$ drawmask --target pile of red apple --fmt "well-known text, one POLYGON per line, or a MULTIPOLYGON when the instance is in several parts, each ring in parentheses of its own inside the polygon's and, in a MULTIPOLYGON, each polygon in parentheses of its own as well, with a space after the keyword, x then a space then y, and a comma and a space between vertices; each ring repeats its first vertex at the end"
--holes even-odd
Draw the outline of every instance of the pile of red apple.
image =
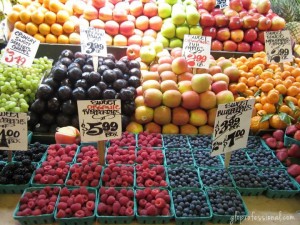
POLYGON ((198 10, 201 16, 200 23, 203 29, 202 35, 212 37, 212 43, 211 50, 221 51, 219 50, 244 52, 255 51, 264 51, 264 31, 275 31, 282 30, 285 26, 285 20, 272 12, 270 0, 259 0, 255 5, 253 0, 231 0, 230 5, 223 9, 219 9, 215 8, 216 4, 216 0, 197 0, 198 6, 198 10))

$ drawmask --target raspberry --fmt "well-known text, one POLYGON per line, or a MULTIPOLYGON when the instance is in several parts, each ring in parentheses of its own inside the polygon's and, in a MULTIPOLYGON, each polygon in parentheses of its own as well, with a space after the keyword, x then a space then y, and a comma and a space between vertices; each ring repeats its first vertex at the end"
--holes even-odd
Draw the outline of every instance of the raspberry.
POLYGON ((125 215, 128 216, 133 216, 134 212, 132 208, 127 208, 125 212, 125 215))
POLYGON ((106 202, 108 197, 108 194, 105 193, 105 194, 100 195, 100 198, 101 202, 106 202))
POLYGON ((53 213, 54 209, 54 206, 50 205, 49 204, 46 208, 46 213, 49 214, 53 213))
POLYGON ((70 195, 70 191, 66 188, 68 187, 65 187, 61 189, 60 195, 63 196, 69 196, 70 195))
POLYGON ((147 201, 150 202, 155 198, 151 195, 147 195, 146 198, 147 201))
POLYGON ((166 207, 162 209, 161 214, 161 215, 168 216, 170 215, 170 209, 166 207))
POLYGON ((31 214, 34 216, 37 216, 42 214, 41 210, 40 209, 37 209, 33 210, 31 214))
POLYGON ((119 191, 122 195, 127 196, 127 189, 122 189, 119 191))
POLYGON ((59 202, 57 206, 58 209, 62 209, 65 210, 68 206, 69 205, 65 202, 59 202))
POLYGON ((74 217, 81 217, 79 218, 84 217, 85 217, 85 214, 83 210, 79 210, 77 211, 76 211, 74 215, 76 216, 74 217))
POLYGON ((158 214, 158 212, 155 206, 154 205, 150 205, 147 209, 146 207, 146 214, 149 216, 157 216, 158 214))
POLYGON ((133 208, 134 206, 134 202, 130 200, 129 200, 126 205, 128 207, 133 208))
POLYGON ((148 201, 144 199, 140 199, 138 202, 139 206, 144 208, 147 202, 148 201))
POLYGON ((165 170, 163 165, 157 165, 156 167, 156 171, 158 174, 163 173, 164 173, 165 170))
POLYGON ((120 208, 121 208, 121 204, 120 203, 116 201, 116 202, 113 203, 112 209, 114 213, 119 214, 120 208))
POLYGON ((119 200, 119 201, 121 205, 121 206, 125 206, 129 200, 129 198, 125 196, 122 196, 119 200))
POLYGON ((57 212, 56 217, 58 218, 62 218, 66 217, 66 214, 64 210, 61 209, 57 212))
POLYGON ((33 209, 34 209, 35 205, 35 202, 33 200, 29 200, 27 204, 28 206, 28 208, 33 209))
POLYGON ((124 206, 122 206, 119 211, 119 215, 121 216, 125 216, 126 212, 126 207, 124 206))
POLYGON ((79 203, 74 203, 74 204, 70 206, 72 207, 70 207, 73 213, 74 213, 79 210, 81 210, 81 204, 79 203))
POLYGON ((115 201, 115 197, 113 196, 109 196, 106 201, 107 204, 109 205, 113 205, 113 204, 115 201))
POLYGON ((146 195, 145 194, 143 190, 136 190, 136 198, 139 200, 145 198, 146 195))
POLYGON ((67 203, 69 207, 73 204, 74 204, 74 198, 68 198, 67 203))
POLYGON ((98 213, 101 214, 105 214, 105 213, 107 209, 107 208, 106 204, 102 203, 103 202, 100 202, 97 208, 98 213))
POLYGON ((134 197, 134 193, 133 190, 127 190, 127 197, 131 199, 134 197))
POLYGON ((148 180, 145 181, 145 185, 146 187, 150 187, 154 186, 154 184, 153 180, 148 179, 148 180))
POLYGON ((154 197, 158 194, 162 193, 160 191, 160 189, 156 188, 151 190, 151 195, 154 197))
POLYGON ((90 201, 86 202, 86 208, 91 211, 93 211, 95 207, 95 202, 93 201, 90 201))
POLYGON ((73 186, 74 183, 73 180, 68 180, 66 183, 66 185, 71 186, 73 186))
POLYGON ((100 181, 95 179, 91 181, 90 184, 91 187, 95 187, 98 186, 99 182, 100 181))
POLYGON ((104 174, 102 177, 102 181, 106 182, 109 181, 109 175, 108 174, 104 174))
POLYGON ((77 179, 78 180, 75 180, 73 184, 75 185, 73 186, 81 186, 82 182, 81 181, 77 179))
POLYGON ((91 201, 95 201, 95 199, 96 197, 94 193, 89 193, 88 196, 88 200, 91 201))
POLYGON ((107 189, 106 188, 106 193, 111 196, 115 196, 117 191, 114 189, 116 188, 110 187, 107 189))
POLYGON ((158 208, 164 208, 166 205, 166 201, 162 198, 159 198, 155 199, 155 206, 158 208))

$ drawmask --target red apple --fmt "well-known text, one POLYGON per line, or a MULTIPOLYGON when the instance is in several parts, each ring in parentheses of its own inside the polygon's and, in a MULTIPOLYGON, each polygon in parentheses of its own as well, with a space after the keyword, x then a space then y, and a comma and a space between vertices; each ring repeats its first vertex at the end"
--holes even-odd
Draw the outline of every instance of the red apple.
POLYGON ((211 11, 215 8, 216 4, 216 0, 202 0, 202 8, 205 9, 210 12, 211 11))
POLYGON ((232 30, 239 29, 243 26, 243 20, 238 16, 234 16, 230 18, 228 27, 232 30))
POLYGON ((250 44, 246 42, 242 42, 238 43, 237 51, 240 52, 250 52, 251 48, 250 44))
POLYGON ((237 43, 231 40, 228 40, 224 42, 223 45, 223 50, 226 51, 236 51, 237 49, 237 43))
POLYGON ((255 41, 257 38, 257 33, 255 29, 247 29, 249 30, 245 30, 244 35, 244 39, 242 40, 249 43, 255 41))
POLYGON ((257 40, 264 44, 265 43, 265 39, 264 32, 266 31, 259 31, 258 34, 257 40))
POLYGON ((205 36, 209 36, 213 39, 215 39, 217 31, 218 30, 214 27, 205 27, 203 30, 203 31, 202 35, 205 36))
POLYGON ((127 37, 132 36, 134 33, 135 26, 133 22, 131 21, 125 21, 121 23, 120 26, 119 31, 120 29, 120 34, 121 34, 127 37))
POLYGON ((284 27, 285 29, 285 24, 286 24, 285 20, 281 17, 277 16, 274 16, 271 20, 272 24, 270 30, 273 31, 278 31, 283 29, 284 27))
POLYGON ((270 19, 267 17, 260 17, 258 21, 258 23, 257 28, 262 31, 266 31, 270 29, 272 24, 271 19, 270 19))
POLYGON ((211 50, 216 51, 222 51, 223 47, 223 43, 217 40, 213 40, 211 44, 211 50))
POLYGON ((126 51, 126 55, 129 60, 133 60, 139 57, 140 55, 140 47, 141 49, 140 45, 134 44, 128 46, 126 51))
POLYGON ((232 30, 230 36, 231 40, 237 43, 241 42, 242 40, 243 42, 244 35, 244 31, 240 29, 236 29, 238 30, 232 30))
POLYGON ((220 28, 217 32, 216 39, 220 41, 224 41, 229 40, 230 36, 230 30, 227 28, 220 28))
POLYGON ((152 2, 147 2, 149 3, 144 4, 143 14, 149 18, 154 17, 152 16, 157 16, 158 12, 158 5, 157 7, 156 3, 152 2))
POLYGON ((264 46, 261 42, 257 41, 254 41, 251 46, 251 51, 257 52, 264 51, 264 46))
POLYGON ((224 9, 224 15, 228 16, 229 18, 235 16, 239 16, 239 13, 236 11, 232 9, 228 8, 227 8, 226 12, 224 9))
POLYGON ((202 14, 201 13, 200 24, 203 27, 211 27, 215 25, 215 17, 210 14, 206 13, 202 14))
POLYGON ((104 7, 106 1, 104 0, 92 0, 92 5, 96 8, 100 9, 100 8, 104 7))
POLYGON ((254 28, 256 27, 258 23, 258 19, 253 17, 254 16, 248 15, 247 15, 243 17, 243 28, 246 29, 254 28))
POLYGON ((223 9, 215 8, 209 13, 213 16, 220 14, 224 14, 222 10, 223 9))
POLYGON ((58 128, 55 134, 55 140, 57 144, 79 144, 80 142, 80 133, 78 129, 74 127, 70 126, 68 126, 64 127, 58 128))
POLYGON ((226 16, 222 14, 218 14, 214 16, 215 18, 215 26, 219 28, 223 27, 227 27, 229 22, 229 20, 228 16, 226 16))
POLYGON ((243 5, 241 0, 231 0, 229 4, 229 7, 237 12, 239 12, 243 9, 243 5))
POLYGON ((132 1, 130 4, 129 8, 130 12, 130 14, 136 17, 137 17, 143 14, 143 5, 141 1, 132 1))
POLYGON ((118 34, 119 32, 119 25, 116 21, 110 20, 112 21, 107 21, 105 24, 105 32, 108 34, 113 36, 118 34))
POLYGON ((198 12, 200 15, 207 13, 208 15, 209 13, 206 9, 200 8, 199 7, 198 12))
POLYGON ((258 12, 258 13, 263 14, 269 13, 267 12, 271 9, 271 5, 270 0, 259 0, 256 7, 258 12))
POLYGON ((248 11, 243 11, 239 12, 240 19, 241 18, 242 18, 247 15, 248 15, 248 11))
POLYGON ((157 16, 155 16, 149 19, 149 25, 150 29, 151 29, 155 31, 160 31, 162 26, 163 21, 162 21, 161 17, 157 16))
POLYGON ((249 10, 252 3, 252 0, 241 0, 242 2, 243 8, 247 10, 249 10))

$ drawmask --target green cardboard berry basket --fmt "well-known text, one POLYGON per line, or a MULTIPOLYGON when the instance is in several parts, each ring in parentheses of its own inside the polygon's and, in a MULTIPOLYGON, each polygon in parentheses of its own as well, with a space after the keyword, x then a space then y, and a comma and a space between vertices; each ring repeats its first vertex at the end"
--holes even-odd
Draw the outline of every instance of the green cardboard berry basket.
POLYGON ((28 131, 28 136, 27 134, 28 140, 28 144, 31 144, 32 138, 33 136, 33 132, 32 131, 28 131))
MULTIPOLYGON (((80 145, 77 145, 77 150, 76 148, 75 154, 72 159, 72 161, 66 163, 69 164, 75 163, 76 157, 78 153, 78 152, 80 149, 80 145)), ((46 150, 45 157, 45 161, 47 160, 48 154, 48 150, 51 145, 56 145, 54 144, 50 144, 49 146, 48 144, 48 149, 46 150)), ((71 144, 58 144, 61 145, 63 147, 69 146, 71 144)))
POLYGON ((205 189, 210 188, 219 188, 217 187, 224 188, 232 188, 236 187, 234 185, 234 181, 232 176, 229 170, 228 173, 230 180, 230 184, 233 186, 226 186, 222 185, 218 186, 219 185, 213 186, 208 186, 203 183, 201 176, 201 170, 227 170, 224 168, 217 168, 203 167, 199 167, 198 170, 199 178, 201 186, 205 189))
MULTIPOLYGON (((13 218, 23 225, 33 225, 48 224, 52 224, 54 221, 54 214, 55 208, 58 203, 59 199, 59 197, 58 196, 53 212, 50 214, 45 214, 38 216, 17 216, 17 212, 19 211, 20 203, 19 201, 13 213, 13 218)), ((25 189, 21 197, 21 198, 26 194, 24 193, 31 192, 37 190, 41 190, 45 188, 41 187, 31 187, 26 189, 25 189)))
MULTIPOLYGON (((163 155, 163 160, 162 164, 149 164, 152 165, 165 165, 165 153, 164 155, 165 149, 162 147, 157 148, 159 147, 149 147, 151 148, 155 151, 157 151, 161 150, 161 151, 163 155)), ((146 147, 139 147, 137 148, 136 149, 136 159, 137 159, 139 151, 141 151, 142 148, 148 148, 146 147)), ((135 162, 137 163, 135 164, 143 164, 141 163, 135 162)))
MULTIPOLYGON (((136 151, 137 147, 131 146, 129 146, 125 148, 123 147, 119 147, 117 148, 124 149, 129 149, 129 147, 134 147, 135 149, 134 148, 135 154, 135 158, 134 162, 130 164, 125 164, 128 165, 134 165, 136 164, 137 150, 136 151)), ((108 150, 110 146, 108 146, 107 148, 106 146, 105 153, 105 165, 109 165, 110 164, 107 159, 108 151, 108 150)))
POLYGON ((98 143, 96 142, 81 142, 81 144, 79 145, 75 155, 72 162, 73 164, 75 163, 79 163, 81 162, 77 162, 77 158, 79 153, 81 152, 81 148, 84 146, 91 146, 89 145, 96 147, 94 148, 98 149, 98 143))
POLYGON ((300 141, 297 140, 293 138, 288 136, 288 134, 287 136, 285 132, 284 139, 284 144, 285 146, 289 146, 293 144, 295 144, 300 145, 300 141))
MULTIPOLYGON (((0 165, 3 165, 3 169, 7 163, 6 161, 0 161, 0 165)), ((0 172, 0 174, 2 170, 1 168, 0 172)))
MULTIPOLYGON (((268 198, 290 198, 296 196, 299 192, 300 194, 300 188, 298 183, 289 175, 285 169, 275 169, 276 172, 281 172, 285 174, 290 181, 294 186, 297 189, 293 190, 276 190, 272 189, 268 186, 266 191, 265 194, 268 198)), ((261 171, 263 175, 264 173, 264 169, 263 168, 261 171)), ((265 168, 265 169, 269 169, 270 168, 265 168)))
MULTIPOLYGON (((171 206, 173 205, 173 203, 170 191, 168 189, 164 188, 158 188, 161 190, 168 190, 168 192, 170 196, 170 215, 164 216, 148 216, 140 215, 138 214, 138 210, 136 210, 136 218, 138 223, 141 224, 160 224, 158 225, 165 224, 170 223, 170 222, 174 217, 174 210, 171 206)), ((135 208, 138 209, 138 205, 136 197, 134 202, 135 204, 135 208)), ((136 195, 136 189, 135 191, 135 197, 136 195)), ((153 188, 151 189, 155 189, 157 188, 153 188)))
MULTIPOLYGON (((235 188, 239 191, 241 195, 246 196, 255 196, 262 195, 267 189, 267 185, 268 184, 264 183, 264 187, 260 187, 254 188, 255 187, 250 188, 240 187, 236 184, 234 177, 234 176, 231 172, 231 175, 233 179, 233 183, 235 188)), ((261 174, 259 170, 255 167, 254 166, 250 167, 240 166, 234 166, 229 168, 230 172, 231 171, 235 169, 241 169, 239 168, 246 170, 246 169, 250 169, 256 172, 258 176, 261 176, 261 174)))
POLYGON ((164 164, 166 167, 171 166, 196 166, 195 160, 193 155, 193 151, 189 148, 167 148, 169 149, 165 149, 164 152, 164 164), (171 152, 173 151, 174 152, 179 150, 185 150, 190 152, 191 154, 192 160, 193 158, 193 163, 191 164, 168 164, 167 161, 166 152, 170 151, 171 152))
MULTIPOLYGON (((189 146, 191 149, 195 149, 196 148, 192 145, 191 141, 191 138, 195 137, 199 138, 204 137, 209 137, 211 138, 211 142, 212 142, 212 135, 188 135, 187 138, 188 138, 188 142, 189 146)), ((211 147, 210 149, 208 145, 207 148, 206 148, 203 150, 211 151, 211 147)), ((211 145, 213 143, 209 144, 211 145)))
MULTIPOLYGON (((221 190, 228 191, 232 190, 236 192, 238 197, 242 200, 242 202, 244 210, 244 214, 242 215, 236 215, 238 214, 230 215, 222 215, 212 212, 212 217, 211 222, 214 223, 227 223, 234 224, 232 223, 239 224, 249 215, 249 212, 243 199, 240 193, 237 189, 233 188, 209 188, 205 191, 209 192, 207 191, 212 190, 221 190)), ((207 194, 209 197, 208 193, 207 194)))
MULTIPOLYGON (((131 186, 127 186, 127 188, 131 188, 135 187, 135 179, 136 175, 135 166, 131 164, 132 165, 128 164, 130 165, 126 164, 115 164, 115 166, 121 167, 119 166, 133 167, 134 171, 133 169, 133 184, 131 186)), ((109 164, 108 166, 104 166, 102 171, 101 178, 101 186, 106 187, 110 187, 110 185, 105 185, 102 179, 102 178, 104 174, 104 170, 108 167, 109 167, 109 164)), ((114 186, 117 187, 121 187, 121 188, 124 186, 114 186)))
MULTIPOLYGON (((64 185, 69 188, 75 187, 79 188, 80 186, 71 185, 67 185, 67 182, 72 174, 71 175, 71 171, 69 169, 69 171, 66 178, 64 185)), ((103 172, 104 168, 105 167, 101 165, 102 166, 102 170, 100 176, 99 181, 97 186, 91 188, 96 188, 98 189, 101 185, 101 179, 103 172)), ((81 163, 75 163, 71 165, 70 168, 71 169, 74 165, 81 165, 81 163)), ((88 187, 92 187, 90 186, 85 186, 88 187)), ((97 164, 100 165, 99 163, 97 164)))
MULTIPOLYGON (((96 220, 101 224, 130 224, 134 220, 136 212, 136 205, 134 204, 133 208, 134 214, 131 216, 114 216, 100 215, 98 212, 98 210, 96 210, 96 220)), ((118 187, 114 189, 118 190, 125 189, 134 191, 134 189, 132 188, 122 188, 118 187)), ((99 191, 97 197, 98 201, 98 205, 100 202, 100 193, 99 191)), ((133 198, 133 202, 135 202, 135 195, 133 198)), ((106 189, 109 187, 105 187, 106 189)))
POLYGON ((171 192, 171 196, 173 203, 171 207, 173 208, 174 213, 175 217, 175 221, 176 225, 202 225, 206 224, 206 222, 210 221, 212 217, 212 209, 206 192, 200 189, 196 188, 176 188, 178 189, 173 189, 171 192), (201 192, 205 195, 206 201, 210 210, 210 215, 206 217, 199 217, 201 216, 193 217, 180 217, 176 215, 176 213, 173 196, 173 192, 180 190, 190 190, 193 192, 201 192))
POLYGON ((167 137, 182 136, 184 136, 186 140, 186 145, 182 146, 179 147, 184 148, 189 148, 189 143, 187 135, 181 134, 171 134, 173 135, 167 134, 163 134, 162 137, 163 142, 163 146, 165 149, 170 148, 177 148, 173 146, 169 146, 165 144, 165 142, 164 138, 167 137))
POLYGON ((215 156, 213 156, 217 158, 218 164, 219 165, 206 165, 201 163, 201 164, 197 161, 195 155, 201 153, 210 154, 210 151, 212 150, 206 149, 192 149, 193 156, 195 163, 196 167, 200 167, 213 168, 224 168, 224 161, 220 155, 215 156))
MULTIPOLYGON (((95 207, 94 212, 92 216, 84 217, 79 218, 79 217, 58 218, 57 217, 58 210, 56 207, 54 215, 55 222, 59 224, 60 225, 91 225, 94 223, 96 216, 97 204, 98 206, 97 197, 97 189, 93 188, 87 188, 88 192, 90 193, 94 193, 96 197, 95 202, 95 207)), ((79 189, 77 188, 67 188, 70 190, 79 189)), ((59 201, 58 202, 59 204, 59 201)))

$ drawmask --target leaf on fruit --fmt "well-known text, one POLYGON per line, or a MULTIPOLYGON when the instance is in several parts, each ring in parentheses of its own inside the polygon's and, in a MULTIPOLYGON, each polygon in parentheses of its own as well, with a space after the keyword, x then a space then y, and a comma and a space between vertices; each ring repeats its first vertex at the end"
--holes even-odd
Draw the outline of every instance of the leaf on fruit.
POLYGON ((247 95, 241 92, 238 92, 238 96, 242 97, 246 97, 244 98, 249 97, 247 95))
POLYGON ((263 90, 259 89, 255 92, 254 97, 260 96, 259 95, 263 92, 261 91, 263 90))
POLYGON ((274 114, 265 114, 267 115, 263 115, 260 121, 261 123, 269 120, 274 114))
POLYGON ((280 113, 278 114, 280 119, 281 120, 287 124, 290 125, 293 118, 286 113, 282 112, 278 112, 280 113))
POLYGON ((296 110, 296 108, 293 102, 291 101, 287 101, 287 105, 294 111, 296 110))
POLYGON ((281 94, 280 93, 279 98, 278 104, 280 107, 283 103, 283 95, 281 94))

